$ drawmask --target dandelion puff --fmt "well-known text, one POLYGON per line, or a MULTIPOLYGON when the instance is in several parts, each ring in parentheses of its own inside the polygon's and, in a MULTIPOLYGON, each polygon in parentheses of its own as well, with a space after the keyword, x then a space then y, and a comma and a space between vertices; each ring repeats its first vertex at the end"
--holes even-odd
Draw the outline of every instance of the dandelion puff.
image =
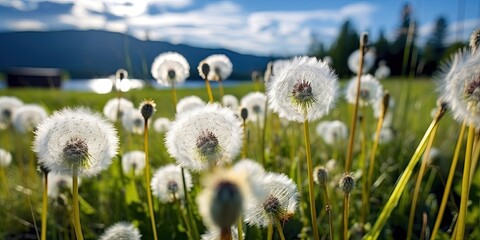
MULTIPOLYGON (((369 75, 362 75, 360 79, 361 82, 359 98, 359 106, 366 106, 371 105, 378 101, 381 101, 383 94, 383 88, 381 84, 372 75, 368 74, 369 75)), ((346 98, 349 103, 355 104, 357 92, 357 78, 355 77, 350 80, 346 90, 346 98)))
POLYGON ((265 94, 260 92, 251 92, 253 93, 249 93, 242 98, 240 102, 240 105, 248 110, 248 116, 247 121, 255 123, 259 123, 263 125, 263 121, 265 114, 266 109, 265 108, 265 104, 267 100, 265 94))
POLYGON ((177 117, 181 115, 189 112, 196 109, 202 108, 207 104, 201 98, 191 95, 193 96, 188 96, 183 98, 179 100, 176 106, 176 109, 177 117))
POLYGON ((15 128, 18 132, 22 133, 26 133, 35 130, 36 126, 46 118, 48 117, 48 115, 44 108, 39 105, 35 104, 27 104, 19 107, 15 110, 12 117, 12 121, 15 128))
POLYGON ((37 153, 39 164, 43 164, 46 168, 57 174, 70 175, 75 175, 87 177, 95 176, 110 165, 114 156, 116 155, 118 147, 118 138, 113 125, 98 114, 93 112, 89 108, 80 107, 73 109, 65 108, 62 110, 58 111, 38 125, 33 146, 33 150, 37 153))
MULTIPOLYGON (((351 71, 356 74, 358 74, 358 70, 360 66, 360 49, 359 51, 358 49, 353 52, 350 55, 348 59, 348 66, 351 71)), ((364 54, 363 63, 363 67, 362 72, 363 74, 368 73, 373 66, 375 62, 375 53, 372 50, 368 51, 364 54)))
MULTIPOLYGON (((209 81, 223 81, 227 79, 230 75, 232 72, 232 68, 233 68, 232 64, 230 60, 226 55, 220 54, 215 54, 208 57, 201 62, 208 64, 209 67, 208 76, 207 76, 209 81)), ((199 73, 204 80, 206 77, 202 69, 203 64, 199 64, 198 69, 199 73)))
POLYGON ((232 168, 235 171, 243 171, 247 173, 250 179, 251 176, 252 177, 261 176, 265 174, 265 170, 261 164, 251 159, 242 159, 234 164, 232 168))
MULTIPOLYGON (((394 136, 393 130, 391 128, 385 127, 386 128, 381 128, 379 138, 379 144, 387 144, 391 142, 393 140, 394 136)), ((375 138, 375 133, 372 137, 373 141, 375 138)))
POLYGON ((17 108, 23 105, 22 101, 16 97, 10 96, 1 96, 0 99, 0 129, 6 129, 10 124, 12 119, 13 113, 17 108))
POLYGON ((245 214, 245 222, 251 225, 261 227, 266 227, 274 224, 276 219, 280 220, 281 222, 285 222, 292 218, 296 210, 299 196, 298 193, 297 188, 294 182, 284 174, 272 173, 266 173, 258 184, 264 186, 266 193, 263 199, 252 198, 249 200, 245 214))
POLYGON ((142 174, 146 164, 145 155, 146 154, 142 151, 134 150, 136 151, 131 151, 127 152, 122 155, 122 168, 124 173, 128 175, 130 175, 134 170, 134 175, 137 176, 142 174))
MULTIPOLYGON (((212 227, 207 229, 207 232, 201 235, 201 240, 221 240, 221 231, 219 228, 215 227, 212 227)), ((231 228, 232 240, 238 240, 238 231, 236 226, 232 226, 231 228)), ((242 240, 245 239, 245 233, 243 232, 242 236, 242 240)))
POLYGON ((140 135, 141 134, 143 134, 144 130, 144 121, 145 121, 140 110, 135 108, 131 108, 125 112, 124 113, 122 117, 122 125, 127 132, 140 135))
MULTIPOLYGON (((382 127, 387 128, 392 126, 393 118, 393 113, 395 106, 395 100, 390 96, 388 104, 388 108, 386 110, 384 118, 382 127)), ((372 106, 373 112, 374 117, 378 119, 380 116, 382 111, 383 105, 383 96, 382 94, 382 98, 378 99, 372 106)), ((436 112, 437 108, 435 108, 436 112)))
POLYGON ((12 156, 10 152, 0 148, 0 167, 7 167, 11 164, 12 160, 12 156))
MULTIPOLYGON (((151 183, 151 187, 153 194, 159 198, 161 202, 165 203, 172 202, 185 199, 184 191, 182 179, 181 167, 173 164, 168 164, 158 169, 154 174, 151 183)), ((191 175, 188 171, 184 171, 185 180, 185 184, 188 192, 190 191, 193 185, 191 175)))
POLYGON ((475 53, 478 48, 480 44, 480 28, 476 28, 478 29, 475 29, 470 38, 469 45, 473 52, 475 53))
POLYGON ((235 112, 237 111, 239 106, 239 102, 237 98, 235 96, 231 95, 224 95, 222 98, 222 104, 223 106, 231 109, 231 110, 235 112))
MULTIPOLYGON (((326 128, 321 135, 323 139, 326 144, 331 145, 337 144, 341 141, 347 139, 348 135, 348 131, 347 127, 343 122, 336 120, 334 121, 329 122, 329 123, 326 127, 326 128)), ((317 128, 318 130, 318 125, 317 128)))
MULTIPOLYGON (((72 182, 72 178, 68 176, 55 174, 49 174, 48 177, 47 187, 48 191, 48 196, 53 199, 57 199, 60 195, 61 193, 70 192, 72 188, 73 183, 72 182)), ((79 178, 79 185, 80 183, 81 182, 79 178)))
POLYGON ((132 224, 127 222, 119 222, 115 224, 106 229, 106 231, 100 236, 99 240, 140 240, 142 235, 141 235, 139 230, 132 224))
POLYGON ((282 65, 283 69, 278 71, 274 70, 273 81, 267 86, 269 106, 282 117, 292 121, 302 122, 305 120, 313 121, 328 113, 334 104, 338 87, 338 78, 326 63, 317 60, 316 58, 303 56, 304 57, 297 57, 282 65))
POLYGON ((117 122, 117 111, 120 118, 122 118, 123 114, 134 107, 133 103, 130 101, 124 98, 112 98, 106 103, 103 109, 103 113, 107 119, 108 119, 113 122, 117 122))
POLYGON ((184 56, 176 52, 167 52, 159 55, 155 58, 152 64, 151 69, 151 73, 154 79, 156 79, 158 83, 164 86, 171 86, 173 82, 175 85, 183 83, 189 76, 190 67, 187 61, 184 56))
POLYGON ((384 79, 390 76, 391 71, 389 67, 386 65, 386 61, 385 60, 381 60, 379 63, 379 66, 375 72, 375 78, 379 80, 384 79))
POLYGON ((316 129, 316 134, 321 137, 322 137, 322 136, 327 130, 328 129, 331 122, 332 121, 323 120, 325 121, 321 121, 317 124, 316 129))
POLYGON ((171 124, 171 121, 167 118, 159 118, 155 120, 153 124, 154 129, 156 132, 163 133, 167 132, 170 128, 171 124))
POLYGON ((192 111, 189 114, 183 115, 173 122, 171 128, 167 133, 165 138, 167 149, 171 156, 176 159, 177 163, 183 167, 196 171, 203 170, 216 165, 220 165, 226 162, 229 162, 237 156, 240 151, 242 144, 243 133, 241 121, 235 117, 234 113, 230 109, 221 107, 217 104, 207 104, 204 108, 192 111))

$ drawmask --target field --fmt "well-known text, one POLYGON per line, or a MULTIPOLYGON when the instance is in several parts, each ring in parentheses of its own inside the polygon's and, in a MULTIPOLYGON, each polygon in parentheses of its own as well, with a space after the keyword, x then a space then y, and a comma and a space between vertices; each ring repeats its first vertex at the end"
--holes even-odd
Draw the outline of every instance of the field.
MULTIPOLYGON (((412 79, 390 78, 381 80, 384 89, 388 90, 395 103, 392 112, 393 139, 388 143, 380 144, 377 152, 370 197, 367 203, 370 210, 361 230, 362 205, 362 179, 367 175, 360 170, 362 154, 369 156, 377 123, 370 106, 361 111, 366 153, 362 153, 358 131, 353 156, 352 172, 357 184, 350 196, 350 239, 360 239, 363 234, 370 231, 391 195, 399 177, 404 171, 432 120, 432 110, 436 109, 438 94, 435 90, 437 86, 431 79, 412 79)), ((143 150, 143 135, 134 135, 120 129, 120 151, 109 168, 96 177, 82 179, 79 189, 80 201, 80 215, 84 237, 88 239, 97 239, 107 227, 120 221, 128 221, 138 227, 144 239, 153 239, 148 215, 144 177, 127 175, 122 172, 120 158, 123 153, 133 150, 143 150)), ((33 133, 19 134, 12 127, 1 131, 0 147, 13 153, 13 163, 9 166, 1 169, 3 173, 0 194, 0 239, 36 239, 40 226, 42 211, 42 173, 31 170, 37 159, 32 150, 33 133)), ((262 130, 255 124, 247 124, 247 157, 261 163, 266 171, 284 173, 296 183, 300 194, 299 206, 292 219, 284 223, 283 230, 286 239, 310 239, 308 193, 307 170, 303 139, 302 124, 293 123, 283 124, 275 113, 268 113, 265 129, 265 148, 261 149, 262 130)), ((440 122, 433 144, 439 153, 427 163, 418 198, 413 227, 413 239, 420 239, 428 235, 437 219, 437 215, 460 127, 448 111, 440 122)), ((342 92, 334 109, 319 121, 311 122, 310 130, 313 166, 324 165, 332 158, 327 187, 330 193, 334 238, 342 239, 342 195, 338 183, 343 173, 348 139, 333 146, 325 143, 315 130, 318 123, 324 120, 340 120, 350 128, 353 106, 347 103, 342 92)), ((101 113, 106 102, 110 99, 117 97, 116 93, 102 95, 84 92, 66 92, 57 90, 23 89, 0 89, 0 96, 16 96, 24 102, 40 104, 50 113, 65 107, 85 106, 101 113)), ((414 189, 420 166, 420 162, 415 168, 398 203, 387 220, 379 239, 405 239, 414 189)), ((49 200, 48 210, 47 239, 76 239, 70 217, 72 196, 67 192, 60 197, 49 200)), ((177 205, 159 202, 154 196, 154 212, 160 239, 187 239, 187 231, 177 205)), ((133 102, 137 108, 143 99, 153 99, 157 105, 153 119, 164 117, 174 120, 174 109, 170 90, 147 89, 127 91, 123 96, 133 102)), ((453 184, 452 191, 437 239, 449 239, 460 202, 460 191, 464 148, 462 148, 453 184)), ((468 210, 466 230, 470 239, 480 239, 480 230, 477 226, 480 222, 480 176, 476 174, 470 190, 471 205, 468 210)), ((169 155, 164 144, 164 134, 151 131, 149 137, 149 154, 152 172, 166 164, 176 162, 169 155)), ((201 235, 206 229, 193 199, 202 191, 200 174, 192 173, 194 186, 190 194, 190 206, 195 224, 201 235)), ((317 185, 315 191, 320 237, 327 238, 329 228, 322 189, 317 185)), ((255 84, 249 82, 225 89, 225 94, 232 94, 239 99, 256 89, 255 84)), ((244 226, 246 239, 267 239, 267 230, 254 227, 244 226)), ((208 102, 207 91, 201 89, 177 89, 178 99, 194 94, 208 102)), ((213 89, 214 100, 220 99, 219 89, 213 89)), ((341 86, 345 86, 348 80, 341 80, 341 86)), ((274 239, 281 239, 275 230, 274 239)), ((239 155, 233 162, 240 160, 239 155)))

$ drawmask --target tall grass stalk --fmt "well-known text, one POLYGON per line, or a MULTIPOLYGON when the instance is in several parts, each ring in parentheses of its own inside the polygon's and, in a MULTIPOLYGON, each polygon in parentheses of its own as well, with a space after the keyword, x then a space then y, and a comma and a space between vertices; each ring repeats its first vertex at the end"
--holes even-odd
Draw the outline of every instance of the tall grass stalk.
POLYGON ((413 226, 417 202, 422 180, 429 160, 429 156, 435 137, 438 128, 437 124, 433 129, 423 156, 423 160, 420 168, 418 174, 413 193, 412 202, 411 204, 409 218, 407 232, 407 238, 405 239, 411 239, 412 234, 413 230, 413 226))
MULTIPOLYGON (((362 114, 361 131, 360 135, 361 143, 360 166, 362 173, 366 173, 367 172, 366 157, 366 144, 367 140, 366 113, 365 106, 363 106, 362 109, 362 114)), ((365 223, 368 216, 367 211, 369 203, 369 199, 367 183, 368 182, 366 174, 362 174, 362 206, 360 220, 360 226, 362 227, 362 231, 363 231, 363 227, 365 223)))
POLYGON ((439 107, 435 116, 416 149, 414 153, 407 166, 399 178, 395 187, 393 191, 374 225, 371 230, 363 239, 369 240, 379 238, 380 233, 390 216, 393 210, 397 205, 400 198, 413 172, 415 166, 418 162, 422 154, 426 147, 427 141, 429 139, 433 129, 438 123, 444 114, 446 110, 446 105, 442 103, 439 107))
POLYGON ((79 204, 78 195, 78 177, 76 173, 72 175, 72 182, 73 182, 72 186, 73 194, 73 203, 72 201, 73 207, 73 220, 75 231, 75 233, 77 240, 84 240, 83 235, 81 227, 80 218, 79 204))
POLYGON ((181 217, 185 225, 187 231, 186 232, 188 239, 193 240, 196 238, 193 238, 191 234, 192 232, 191 227, 189 221, 189 220, 185 214, 182 208, 179 200, 175 199, 174 202, 175 205, 177 209, 178 213, 181 217))
POLYGON ((435 239, 436 235, 438 232, 440 225, 442 221, 446 205, 448 201, 448 196, 450 195, 450 191, 455 173, 456 168, 459 157, 462 144, 466 128, 466 121, 463 121, 458 139, 456 144, 454 153, 446 184, 445 183, 444 191, 439 209, 437 215, 437 217, 432 231, 431 238, 431 239, 435 239))
POLYGON ((144 118, 144 148, 146 164, 145 167, 145 188, 147 193, 147 197, 149 212, 150 220, 152 228, 152 232, 154 239, 155 240, 157 240, 157 233, 155 219, 154 213, 153 209, 152 196, 150 185, 150 166, 148 150, 148 118, 144 118))
POLYGON ((213 103, 214 101, 214 100, 212 92, 210 83, 207 77, 206 76, 205 81, 207 92, 209 99, 209 103, 213 103))
POLYGON ((43 174, 44 179, 43 184, 42 204, 42 208, 41 229, 41 240, 46 240, 47 222, 47 218, 48 198, 48 174, 49 173, 45 172, 43 174))
POLYGON ((277 230, 279 234, 279 236, 281 240, 285 240, 285 235, 284 237, 282 226, 278 218, 275 218, 275 223, 277 230))
POLYGON ((470 173, 470 182, 472 182, 474 175, 476 171, 476 168, 478 164, 480 152, 480 132, 477 131, 476 135, 475 135, 472 153, 472 165, 470 173))
POLYGON ((325 208, 326 211, 328 216, 329 226, 329 239, 332 240, 334 239, 333 232, 333 222, 331 208, 330 198, 328 193, 327 184, 325 183, 326 184, 321 184, 324 191, 326 201, 325 208))

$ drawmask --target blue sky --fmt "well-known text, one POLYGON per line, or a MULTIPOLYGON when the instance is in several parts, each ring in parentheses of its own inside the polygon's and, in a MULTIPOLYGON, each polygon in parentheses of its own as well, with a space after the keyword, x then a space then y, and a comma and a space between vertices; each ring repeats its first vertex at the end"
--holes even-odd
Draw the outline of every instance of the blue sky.
MULTIPOLYGON (((380 30, 383 29, 388 38, 394 39, 396 29, 400 22, 400 10, 407 1, 391 0, 362 1, 342 0, 235 0, 218 1, 198 0, 30 0, 0 0, 0 31, 20 31, 35 30, 42 31, 72 29, 95 29, 127 33, 140 39, 159 40, 196 46, 216 48, 221 47, 244 53, 260 55, 281 55, 304 54, 309 44, 311 35, 316 34, 322 42, 329 45, 333 42, 342 23, 347 19, 352 20, 357 31, 368 31, 372 39, 376 39, 380 30)), ((436 19, 440 16, 446 16, 449 25, 447 42, 467 39, 473 29, 480 26, 480 0, 414 0, 408 2, 412 5, 414 17, 418 23, 418 43, 422 44, 429 35, 436 19)))

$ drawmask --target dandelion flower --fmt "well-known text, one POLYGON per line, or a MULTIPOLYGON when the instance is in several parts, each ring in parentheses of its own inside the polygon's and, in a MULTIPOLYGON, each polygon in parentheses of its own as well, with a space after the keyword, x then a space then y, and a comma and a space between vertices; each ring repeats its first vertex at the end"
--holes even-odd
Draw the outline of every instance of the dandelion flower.
POLYGON ((140 110, 135 108, 131 108, 125 112, 124 113, 122 117, 122 124, 124 128, 127 132, 140 135, 141 134, 143 134, 144 130, 144 118, 142 115, 140 110))
POLYGON ((328 179, 328 172, 326 168, 322 166, 319 166, 314 169, 314 175, 313 173, 314 179, 314 181, 318 184, 323 185, 327 183, 328 179))
POLYGON ((195 96, 191 95, 193 96, 188 96, 183 98, 179 100, 176 106, 176 112, 178 115, 183 114, 196 109, 202 108, 207 104, 199 97, 195 96))
POLYGON ((386 61, 385 60, 381 60, 379 63, 379 66, 375 72, 375 78, 379 80, 389 77, 391 72, 390 68, 386 65, 386 61))
POLYGON ((283 69, 278 71, 274 69, 273 81, 268 85, 268 100, 271 108, 278 113, 280 117, 293 121, 302 122, 306 120, 312 121, 317 119, 328 113, 333 106, 338 88, 338 79, 334 73, 327 64, 312 57, 297 57, 287 63, 283 64, 283 69))
MULTIPOLYGON (((328 123, 328 124, 324 130, 321 134, 321 135, 323 139, 326 144, 331 145, 337 144, 341 141, 347 139, 348 135, 348 132, 347 127, 343 122, 336 120, 328 123)), ((318 127, 317 125, 317 129, 318 131, 318 127)))
POLYGON ((248 203, 245 215, 245 222, 251 225, 262 227, 266 227, 269 225, 274 224, 276 219, 280 220, 282 223, 293 217, 297 207, 299 195, 298 194, 297 188, 294 182, 284 174, 268 173, 257 184, 265 186, 266 197, 262 199, 251 198, 248 203))
POLYGON ((33 131, 39 123, 49 116, 48 115, 44 108, 39 105, 33 104, 27 104, 19 107, 15 110, 12 119, 13 124, 16 130, 21 133, 25 133, 33 131))
POLYGON ((117 111, 120 118, 122 118, 123 114, 134 107, 133 103, 130 101, 124 98, 112 98, 106 103, 103 109, 103 112, 107 119, 111 121, 116 122, 117 120, 117 111))
MULTIPOLYGON (((165 203, 172 202, 185 199, 184 191, 182 179, 181 167, 173 164, 169 164, 158 169, 154 174, 151 183, 151 187, 153 194, 159 198, 161 202, 165 203)), ((185 184, 188 192, 192 187, 192 177, 188 171, 184 171, 185 180, 185 184)))
MULTIPOLYGON (((351 54, 348 59, 348 66, 351 71, 356 74, 358 74, 358 71, 360 63, 360 49, 359 51, 358 49, 351 53, 351 54)), ((372 50, 368 51, 364 54, 362 74, 364 74, 368 73, 373 66, 375 62, 375 54, 372 50)))
POLYGON ((316 129, 316 134, 321 137, 322 137, 322 135, 326 132, 330 125, 331 121, 326 121, 326 120, 324 121, 320 121, 317 126, 316 129))
POLYGON ((190 67, 187 61, 184 56, 176 52, 167 52, 161 54, 155 58, 152 64, 151 71, 152 76, 156 79, 158 83, 164 86, 171 86, 173 82, 175 85, 183 83, 189 76, 190 67))
MULTIPOLYGON (((215 227, 210 227, 212 228, 207 229, 207 232, 201 235, 201 240, 221 240, 221 231, 220 229, 215 227)), ((236 226, 232 226, 230 230, 232 231, 230 231, 232 235, 232 240, 239 240, 238 237, 238 231, 236 226)), ((245 235, 244 232, 242 236, 244 240, 245 239, 245 235)))
POLYGON ((351 193, 355 187, 355 180, 352 174, 346 173, 345 173, 340 180, 339 186, 342 191, 346 193, 351 193))
POLYGON ((111 226, 101 235, 99 239, 102 240, 140 240, 142 235, 141 236, 140 232, 133 224, 125 222, 120 222, 111 226))
POLYGON ((146 164, 145 155, 146 154, 142 151, 134 150, 136 151, 130 151, 123 154, 122 159, 122 168, 124 173, 128 175, 130 175, 133 171, 135 176, 141 175, 142 174, 146 164))
MULTIPOLYGON (((359 104, 361 106, 366 106, 371 105, 378 101, 381 101, 383 94, 383 89, 380 83, 372 75, 368 74, 369 75, 362 75, 360 79, 361 83, 360 87, 359 104)), ((357 92, 357 78, 355 77, 350 80, 346 90, 346 98, 349 103, 355 104, 357 92)))
POLYGON ((12 156, 10 152, 0 148, 0 167, 7 167, 11 164, 12 160, 12 156))
POLYGON ((0 129, 5 129, 10 125, 12 118, 14 110, 19 107, 23 105, 23 102, 17 98, 12 96, 1 96, 0 99, 0 129))
POLYGON ((112 124, 97 114, 86 108, 80 107, 73 109, 65 109, 58 111, 38 125, 35 135, 34 145, 33 150, 37 153, 39 164, 42 164, 54 173, 68 175, 75 175, 88 177, 96 175, 109 166, 117 152, 118 146, 118 138, 115 130, 112 124))
POLYGON ((215 54, 210 56, 205 59, 199 64, 198 69, 200 75, 204 80, 206 76, 207 77, 209 81, 223 81, 227 79, 230 75, 232 72, 232 64, 230 60, 226 55, 220 54, 215 54), (208 76, 203 73, 202 68, 203 63, 207 63, 209 67, 208 76))
POLYGON ((207 104, 204 108, 192 111, 189 114, 183 115, 172 123, 171 129, 166 133, 166 143, 167 149, 171 156, 175 158, 180 165, 191 170, 202 170, 230 161, 237 156, 242 145, 243 131, 241 126, 242 124, 240 120, 236 118, 234 114, 230 109, 221 107, 217 104, 207 104))
POLYGON ((265 108, 265 104, 267 100, 265 94, 260 92, 251 92, 253 93, 249 93, 242 98, 240 103, 242 107, 244 107, 247 109, 248 113, 247 121, 255 123, 259 123, 263 125, 263 121, 266 109, 265 108))
POLYGON ((260 176, 264 174, 265 174, 265 170, 261 164, 253 160, 249 159, 242 159, 234 164, 232 168, 235 171, 242 171, 247 173, 249 177, 253 177, 260 176))
POLYGON ((235 96, 231 95, 224 95, 222 98, 222 105, 225 107, 229 108, 233 111, 236 112, 239 106, 239 104, 238 100, 235 96))
POLYGON ((48 196, 53 199, 57 199, 61 193, 69 192, 72 188, 72 178, 64 175, 53 174, 49 174, 48 176, 48 180, 47 185, 48 196))
POLYGON ((171 124, 171 121, 167 118, 159 118, 155 120, 153 124, 154 129, 156 132, 163 133, 167 132, 170 128, 171 124))

